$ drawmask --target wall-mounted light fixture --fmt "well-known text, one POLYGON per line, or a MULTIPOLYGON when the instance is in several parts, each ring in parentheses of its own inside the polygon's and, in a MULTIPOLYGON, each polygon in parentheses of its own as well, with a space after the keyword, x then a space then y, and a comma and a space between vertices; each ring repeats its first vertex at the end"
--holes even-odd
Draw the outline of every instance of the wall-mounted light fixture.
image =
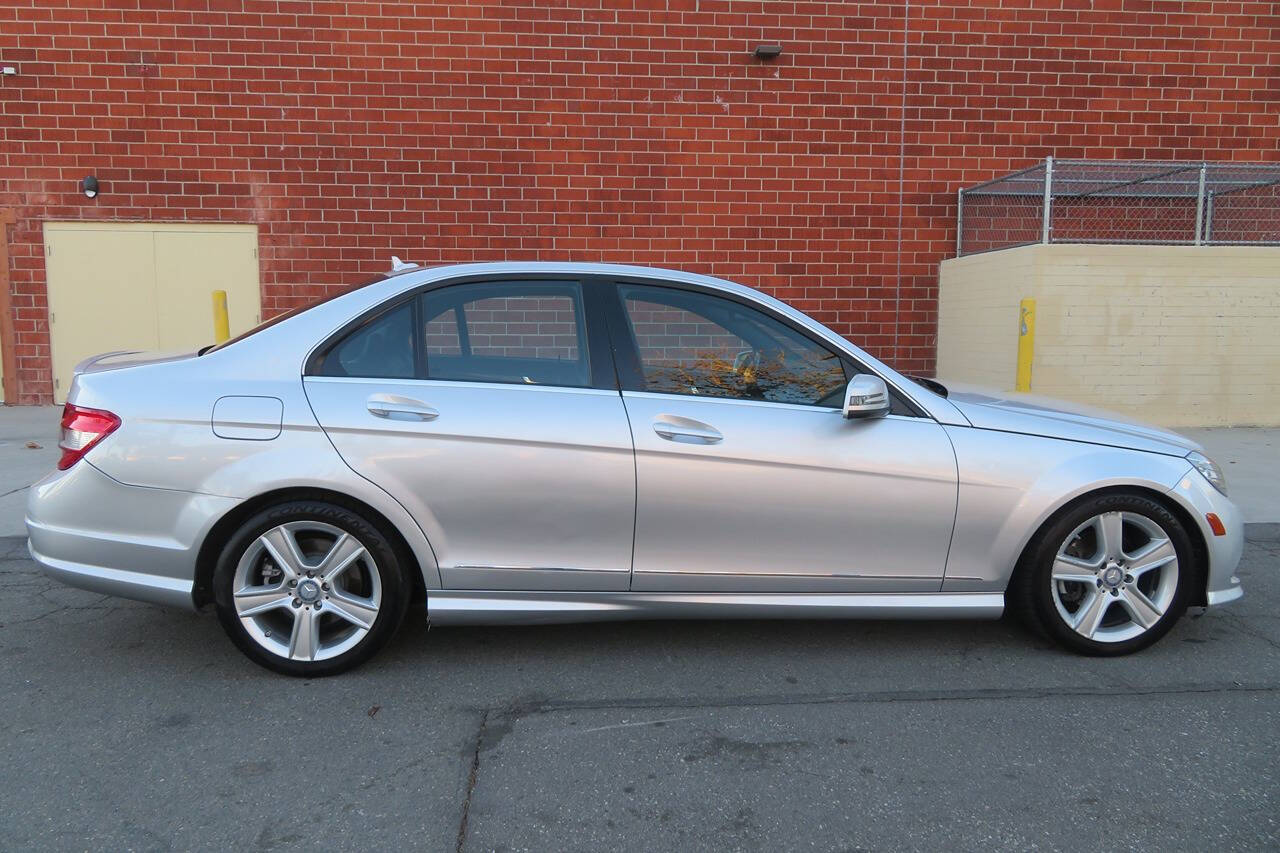
POLYGON ((782 45, 778 44, 764 44, 756 47, 753 52, 755 57, 763 61, 769 61, 774 59, 782 53, 782 45))
POLYGON ((93 175, 89 175, 82 180, 80 187, 81 190, 86 197, 91 199, 96 197, 99 193, 99 183, 97 178, 93 175))

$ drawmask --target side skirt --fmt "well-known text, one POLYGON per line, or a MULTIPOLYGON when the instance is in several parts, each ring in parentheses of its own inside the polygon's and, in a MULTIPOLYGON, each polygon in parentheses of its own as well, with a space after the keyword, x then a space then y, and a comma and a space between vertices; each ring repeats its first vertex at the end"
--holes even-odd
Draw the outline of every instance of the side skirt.
POLYGON ((731 594, 707 593, 587 592, 499 592, 460 590, 432 590, 428 592, 427 610, 430 623, 440 625, 547 624, 636 619, 940 619, 998 619, 1004 610, 1004 593, 808 594, 731 594))

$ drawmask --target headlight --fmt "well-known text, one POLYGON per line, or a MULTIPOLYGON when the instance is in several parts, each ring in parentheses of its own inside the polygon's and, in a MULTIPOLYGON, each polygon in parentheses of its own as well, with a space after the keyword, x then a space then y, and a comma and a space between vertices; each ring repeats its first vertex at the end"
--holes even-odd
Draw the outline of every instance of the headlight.
POLYGON ((1193 451, 1185 458, 1223 495, 1227 495, 1226 481, 1222 472, 1216 464, 1206 456, 1198 452, 1193 451))

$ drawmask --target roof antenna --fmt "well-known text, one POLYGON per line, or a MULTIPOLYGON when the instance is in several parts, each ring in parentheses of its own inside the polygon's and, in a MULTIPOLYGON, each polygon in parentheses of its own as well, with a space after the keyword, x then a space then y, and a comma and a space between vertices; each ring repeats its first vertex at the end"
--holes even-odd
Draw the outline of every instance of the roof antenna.
POLYGON ((398 257, 393 255, 391 259, 392 263, 391 273, 398 273, 419 268, 418 264, 409 262, 409 263, 404 262, 398 257))

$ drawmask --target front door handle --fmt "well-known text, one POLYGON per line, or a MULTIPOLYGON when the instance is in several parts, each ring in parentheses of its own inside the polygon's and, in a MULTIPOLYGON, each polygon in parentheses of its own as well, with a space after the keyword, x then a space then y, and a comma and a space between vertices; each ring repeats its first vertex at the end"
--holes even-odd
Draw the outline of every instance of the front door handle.
POLYGON ((683 443, 714 444, 723 440, 723 434, 708 424, 692 419, 669 415, 663 415, 658 417, 653 421, 652 426, 656 434, 664 439, 683 443))
POLYGON ((370 413, 376 416, 396 420, 411 420, 430 421, 436 419, 440 413, 432 407, 414 399, 390 394, 374 394, 367 399, 367 408, 370 413))

